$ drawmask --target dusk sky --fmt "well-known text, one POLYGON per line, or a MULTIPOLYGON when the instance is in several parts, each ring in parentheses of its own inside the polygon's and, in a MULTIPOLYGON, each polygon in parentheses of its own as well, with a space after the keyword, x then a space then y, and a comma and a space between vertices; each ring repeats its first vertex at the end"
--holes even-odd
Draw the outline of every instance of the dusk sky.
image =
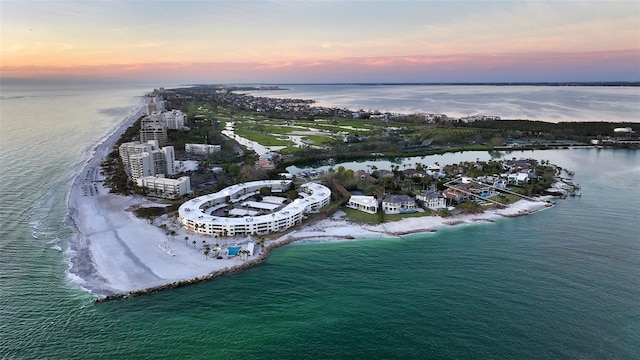
POLYGON ((550 81, 640 81, 640 1, 285 1, 58 1, 0 0, 1 37, 0 76, 5 78, 99 79, 154 81, 180 83, 389 82, 511 82, 550 81))

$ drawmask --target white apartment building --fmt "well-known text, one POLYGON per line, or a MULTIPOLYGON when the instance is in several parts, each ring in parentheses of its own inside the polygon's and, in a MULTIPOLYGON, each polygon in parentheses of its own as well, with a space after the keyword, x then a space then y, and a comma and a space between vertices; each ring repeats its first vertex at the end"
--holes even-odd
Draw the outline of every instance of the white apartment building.
POLYGON ((136 180, 140 178, 147 177, 155 175, 153 160, 152 156, 150 156, 150 152, 143 152, 145 153, 131 155, 129 158, 130 171, 130 175, 133 180, 136 180))
POLYGON ((266 234, 285 230, 302 222, 306 214, 317 212, 330 203, 331 191, 326 187, 316 183, 307 183, 300 186, 299 191, 299 198, 288 204, 278 211, 264 215, 248 215, 237 217, 225 217, 210 215, 217 210, 227 207, 229 203, 235 203, 246 199, 259 193, 261 187, 269 187, 273 193, 285 193, 292 184, 292 180, 263 180, 237 184, 226 188, 216 193, 203 196, 185 202, 178 210, 180 222, 187 230, 207 235, 231 236, 247 234, 266 234))
POLYGON ((166 146, 162 148, 162 150, 164 157, 165 165, 164 174, 170 176, 174 175, 176 174, 175 155, 175 151, 173 146, 166 146))
POLYGON ((215 152, 221 151, 221 145, 199 144, 185 144, 185 152, 200 155, 209 155, 215 152))
POLYGON ((163 174, 168 176, 175 175, 175 152, 173 146, 168 146, 158 150, 157 141, 150 141, 148 144, 136 142, 125 143, 120 146, 119 151, 122 160, 125 166, 125 170, 130 174, 131 178, 135 180, 143 177, 152 176, 163 174))
POLYGON ((151 141, 144 143, 136 141, 137 142, 130 142, 124 143, 119 146, 119 155, 123 162, 126 171, 130 171, 130 156, 137 154, 140 154, 144 152, 150 152, 158 148, 157 142, 151 141))
POLYGON ((146 115, 150 115, 154 113, 158 113, 164 111, 166 107, 165 101, 163 100, 161 96, 154 96, 156 97, 151 97, 149 101, 146 103, 145 108, 145 113, 146 115))
POLYGON ((145 104, 145 115, 149 115, 156 111, 156 104, 152 101, 150 101, 145 104))
POLYGON ((163 120, 165 124, 168 129, 182 129, 185 127, 186 119, 186 114, 179 110, 172 110, 170 111, 166 111, 160 114, 160 116, 163 120))
POLYGON ((171 199, 175 199, 187 194, 191 193, 190 181, 190 177, 185 176, 177 179, 170 179, 162 177, 147 176, 136 179, 136 181, 138 186, 147 189, 147 195, 171 199))

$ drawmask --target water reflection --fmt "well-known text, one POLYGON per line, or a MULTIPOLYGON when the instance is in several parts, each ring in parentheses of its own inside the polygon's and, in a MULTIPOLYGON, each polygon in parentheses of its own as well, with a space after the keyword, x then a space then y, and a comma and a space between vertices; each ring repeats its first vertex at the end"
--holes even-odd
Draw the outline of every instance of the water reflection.
MULTIPOLYGON (((372 172, 372 169, 391 170, 393 166, 400 166, 400 170, 415 168, 418 163, 426 166, 454 164, 467 161, 484 161, 514 158, 532 158, 539 161, 546 160, 562 167, 573 168, 584 162, 584 156, 597 158, 600 152, 604 152, 607 158, 611 156, 616 152, 615 156, 634 157, 636 150, 621 150, 586 148, 576 148, 574 149, 540 150, 480 151, 471 151, 422 156, 387 159, 374 159, 310 165, 308 167, 321 171, 326 171, 331 168, 336 169, 341 166, 348 170, 372 172)), ((294 175, 300 173, 304 168, 291 166, 286 169, 294 175)))
POLYGON ((240 144, 256 152, 260 156, 269 152, 273 151, 277 151, 282 149, 287 146, 264 146, 254 141, 252 141, 234 133, 234 122, 227 122, 226 125, 225 130, 221 133, 236 141, 240 144))

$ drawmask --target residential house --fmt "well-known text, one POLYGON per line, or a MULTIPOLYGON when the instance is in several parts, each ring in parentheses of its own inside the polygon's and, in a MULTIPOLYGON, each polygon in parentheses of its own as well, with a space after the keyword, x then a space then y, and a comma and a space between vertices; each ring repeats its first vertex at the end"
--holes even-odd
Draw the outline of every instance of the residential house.
POLYGON ((426 190, 416 195, 416 200, 421 201, 424 206, 428 208, 433 210, 437 210, 441 208, 446 208, 447 205, 446 198, 442 193, 433 191, 426 190))
POLYGON ((374 177, 367 173, 367 172, 363 170, 359 170, 354 172, 354 178, 358 181, 364 181, 366 182, 377 183, 378 180, 374 177))
POLYGON ((385 177, 392 177, 394 176, 393 172, 389 170, 382 169, 380 170, 376 170, 375 173, 377 173, 378 179, 381 179, 385 177))
POLYGON ((475 198, 470 191, 471 184, 467 183, 468 184, 458 184, 450 187, 443 192, 443 194, 449 202, 453 202, 458 203, 466 201, 475 198))
POLYGON ((415 200, 407 195, 386 195, 382 201, 382 208, 385 214, 389 214, 408 213, 416 211, 416 205, 415 200))
POLYGON ((378 201, 375 197, 371 196, 359 195, 352 195, 349 200, 346 206, 351 208, 373 214, 377 213, 379 205, 378 201))
POLYGON ((258 166, 263 169, 275 169, 279 160, 280 157, 278 153, 270 152, 269 152, 260 156, 259 160, 258 161, 258 166))
POLYGON ((520 172, 516 173, 513 173, 508 175, 507 180, 508 184, 519 186, 525 184, 529 181, 529 174, 525 172, 520 172))

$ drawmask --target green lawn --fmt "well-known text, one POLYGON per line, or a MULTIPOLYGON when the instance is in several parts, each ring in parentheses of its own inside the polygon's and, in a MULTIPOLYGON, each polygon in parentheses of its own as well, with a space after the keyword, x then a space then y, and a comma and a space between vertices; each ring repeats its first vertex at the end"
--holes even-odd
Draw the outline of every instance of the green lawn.
POLYGON ((306 135, 302 138, 309 140, 313 142, 313 145, 320 146, 324 144, 326 142, 331 142, 335 141, 335 137, 328 135, 306 135))
POLYGON ((347 220, 358 223, 370 224, 374 225, 380 223, 380 218, 379 214, 371 214, 351 208, 343 207, 342 209, 346 214, 347 220))
POLYGON ((384 217, 384 221, 387 222, 392 222, 401 220, 407 218, 423 217, 428 216, 432 216, 430 212, 424 211, 426 212, 418 212, 406 214, 385 214, 384 217))
POLYGON ((361 211, 345 207, 343 209, 347 216, 347 220, 359 223, 371 224, 375 225, 380 223, 382 218, 384 219, 384 222, 392 222, 397 221, 408 218, 422 217, 433 216, 430 212, 418 212, 407 214, 384 214, 379 213, 375 214, 371 214, 361 211))
POLYGON ((245 138, 258 143, 264 146, 287 146, 293 144, 292 142, 285 140, 281 140, 271 134, 258 132, 236 127, 234 132, 238 135, 245 138))

